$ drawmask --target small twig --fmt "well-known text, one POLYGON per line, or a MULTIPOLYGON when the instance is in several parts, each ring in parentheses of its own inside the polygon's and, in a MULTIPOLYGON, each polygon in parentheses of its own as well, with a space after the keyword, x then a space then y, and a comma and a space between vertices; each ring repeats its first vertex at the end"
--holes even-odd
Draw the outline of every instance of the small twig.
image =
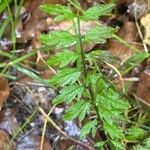
POLYGON ((128 78, 123 78, 124 81, 128 81, 135 82, 139 81, 139 78, 135 77, 132 77, 128 78))
MULTIPOLYGON (((41 142, 40 146, 40 150, 43 150, 44 138, 46 130, 48 120, 49 119, 45 118, 44 123, 42 134, 41 142)), ((47 115, 50 116, 50 115, 56 106, 55 104, 51 109, 47 115)))
POLYGON ((125 86, 124 81, 121 74, 117 68, 113 65, 106 62, 105 63, 110 67, 118 74, 121 81, 123 93, 125 93, 125 86))
POLYGON ((141 29, 138 22, 137 17, 137 7, 136 6, 137 2, 138 1, 134 0, 135 5, 134 12, 134 17, 136 26, 140 37, 145 51, 146 52, 148 53, 148 49, 147 46, 144 41, 143 35, 141 31, 141 29))
POLYGON ((57 126, 57 125, 45 112, 40 106, 38 109, 41 113, 51 124, 56 130, 68 139, 74 142, 75 143, 76 143, 88 149, 89 150, 94 150, 94 148, 90 146, 89 145, 82 142, 78 140, 68 136, 64 131, 63 132, 59 126, 57 126))

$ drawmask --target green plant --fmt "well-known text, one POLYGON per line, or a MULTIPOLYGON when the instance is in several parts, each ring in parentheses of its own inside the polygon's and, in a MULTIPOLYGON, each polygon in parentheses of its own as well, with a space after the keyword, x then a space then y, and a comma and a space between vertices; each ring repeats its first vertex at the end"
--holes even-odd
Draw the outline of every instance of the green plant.
POLYGON ((89 53, 88 54, 84 53, 83 48, 82 49, 84 43, 104 43, 108 39, 112 37, 117 30, 117 28, 114 28, 103 25, 97 25, 88 30, 83 36, 81 33, 80 25, 81 21, 98 21, 98 17, 106 15, 114 8, 114 4, 110 4, 102 5, 95 6, 85 11, 83 11, 80 5, 77 1, 70 1, 70 6, 54 5, 43 5, 39 8, 44 11, 50 14, 55 16, 55 21, 60 22, 66 20, 73 20, 73 27, 76 32, 73 34, 67 31, 52 31, 48 34, 44 34, 40 36, 40 40, 45 46, 54 47, 62 51, 57 53, 56 52, 55 56, 50 57, 47 62, 48 65, 58 67, 58 71, 57 74, 50 78, 49 83, 52 86, 57 86, 61 87, 58 96, 54 99, 53 104, 67 103, 71 106, 66 112, 64 116, 64 120, 74 120, 77 116, 82 123, 85 117, 90 116, 91 119, 82 127, 81 132, 81 138, 85 138, 91 131, 94 137, 99 127, 102 126, 106 137, 104 141, 102 140, 94 146, 103 147, 105 144, 113 149, 126 149, 123 141, 125 137, 124 132, 123 126, 126 124, 127 118, 125 115, 125 111, 129 109, 130 106, 126 98, 119 93, 109 81, 106 76, 102 74, 101 68, 98 63, 98 61, 103 61, 102 57, 109 57, 108 54, 100 50, 96 50, 89 53), (77 13, 74 13, 71 8, 71 4, 77 8, 77 13), (73 46, 75 47, 75 51, 68 49, 73 46), (94 118, 92 113, 93 109, 95 111, 94 118))

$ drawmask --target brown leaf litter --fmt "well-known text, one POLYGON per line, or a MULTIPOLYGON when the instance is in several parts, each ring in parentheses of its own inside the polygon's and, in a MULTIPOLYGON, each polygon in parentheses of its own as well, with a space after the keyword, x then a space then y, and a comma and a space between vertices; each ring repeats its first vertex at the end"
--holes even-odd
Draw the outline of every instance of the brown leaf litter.
POLYGON ((7 99, 9 95, 9 87, 8 80, 6 78, 2 77, 0 77, 0 110, 1 110, 4 103, 7 99))

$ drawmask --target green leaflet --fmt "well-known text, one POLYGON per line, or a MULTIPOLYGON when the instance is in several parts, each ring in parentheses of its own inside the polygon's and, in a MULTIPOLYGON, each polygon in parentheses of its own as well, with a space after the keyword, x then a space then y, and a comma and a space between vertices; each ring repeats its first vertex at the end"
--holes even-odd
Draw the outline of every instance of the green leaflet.
POLYGON ((106 50, 95 50, 85 55, 87 59, 92 60, 96 61, 95 60, 95 59, 105 62, 112 64, 116 63, 114 64, 120 64, 121 60, 120 61, 119 57, 115 56, 112 55, 110 51, 106 50))
POLYGON ((76 37, 72 34, 66 31, 52 31, 48 34, 42 34, 39 39, 43 45, 44 44, 46 46, 55 46, 55 48, 65 48, 73 46, 75 43, 76 45, 76 37))
MULTIPOLYGON (((64 119, 67 120, 72 120, 76 118, 78 116, 84 112, 85 106, 88 104, 86 102, 79 100, 81 101, 79 101, 75 104, 68 110, 67 109, 65 116, 64 114, 64 119)), ((90 108, 90 105, 89 106, 90 108)))
POLYGON ((97 120, 95 119, 93 120, 92 120, 88 122, 82 127, 80 136, 82 140, 83 139, 90 133, 91 130, 94 136, 96 128, 97 122, 97 120))
POLYGON ((55 21, 59 21, 58 22, 66 20, 70 20, 74 18, 76 16, 69 7, 60 5, 56 4, 58 5, 49 4, 45 4, 45 5, 40 6, 40 9, 44 11, 45 12, 49 13, 50 15, 54 15, 58 17, 55 17, 55 21))
POLYGON ((64 86, 68 84, 72 84, 76 82, 79 78, 81 73, 76 69, 70 69, 72 68, 68 69, 66 68, 61 70, 49 80, 49 83, 53 85, 57 85, 64 86))
POLYGON ((48 65, 55 66, 59 65, 60 68, 64 67, 73 62, 77 59, 78 55, 74 52, 70 50, 66 49, 64 50, 63 51, 63 52, 58 53, 55 55, 49 58, 47 62, 48 65))
POLYGON ((97 147, 99 147, 99 148, 104 146, 106 142, 102 141, 98 142, 94 145, 97 147))
POLYGON ((115 5, 110 3, 111 4, 102 5, 98 5, 94 7, 90 8, 85 12, 83 16, 81 16, 81 19, 87 21, 89 21, 98 20, 99 16, 103 16, 106 15, 111 12, 115 5))
POLYGON ((100 94, 97 94, 97 103, 99 103, 99 100, 101 104, 105 103, 107 106, 107 108, 112 109, 110 108, 118 109, 118 111, 121 110, 127 110, 129 107, 129 105, 126 99, 122 98, 121 97, 118 93, 114 91, 110 88, 107 90, 107 89, 103 90, 102 91, 100 94), (107 94, 106 92, 107 91, 107 94), (114 92, 111 92, 112 91, 114 92))
POLYGON ((121 73, 123 75, 129 72, 130 71, 140 63, 147 58, 150 57, 150 53, 142 52, 138 52, 140 53, 137 53, 133 56, 131 57, 127 60, 126 61, 119 69, 119 70, 121 73))
POLYGON ((53 100, 53 104, 58 104, 63 102, 67 102, 68 103, 75 99, 77 96, 77 99, 80 99, 84 89, 82 86, 76 85, 70 85, 72 86, 68 86, 66 87, 60 91, 60 95, 59 95, 53 100))
POLYGON ((112 37, 113 33, 114 33, 118 30, 116 29, 111 27, 101 26, 98 26, 94 27, 90 29, 88 29, 90 30, 86 32, 88 33, 86 33, 84 41, 90 43, 102 43, 106 42, 107 39, 112 37))
POLYGON ((124 134, 121 132, 123 132, 122 129, 117 127, 116 125, 107 123, 106 121, 103 121, 103 126, 104 130, 111 138, 112 139, 116 139, 114 138, 121 139, 124 137, 124 134))
POLYGON ((107 107, 107 103, 105 107, 104 105, 105 104, 99 104, 99 108, 98 106, 99 110, 99 113, 101 117, 101 119, 102 119, 110 124, 114 124, 115 120, 116 119, 120 120, 118 119, 122 120, 119 118, 121 113, 120 111, 115 109, 116 108, 110 108, 112 109, 108 108, 107 107))
POLYGON ((128 129, 127 130, 127 134, 126 138, 129 140, 133 141, 143 139, 146 134, 146 131, 141 128, 137 127, 132 127, 128 129))
POLYGON ((116 138, 115 140, 111 140, 111 142, 113 145, 115 149, 120 150, 125 150, 125 146, 120 142, 122 141, 118 141, 116 138))
POLYGON ((106 142, 102 141, 98 142, 97 142, 95 146, 101 148, 99 147, 103 147, 104 146, 106 142))
POLYGON ((89 114, 91 105, 90 102, 84 102, 84 108, 79 115, 79 118, 81 122, 85 117, 87 113, 88 114, 89 114))

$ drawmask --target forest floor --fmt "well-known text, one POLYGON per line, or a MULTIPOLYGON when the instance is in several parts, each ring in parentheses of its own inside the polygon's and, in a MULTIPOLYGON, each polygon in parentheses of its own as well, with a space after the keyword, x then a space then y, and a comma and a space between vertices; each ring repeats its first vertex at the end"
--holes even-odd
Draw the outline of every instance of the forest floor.
MULTIPOLYGON (((3 0, 8 2, 5 8, 2 1, 0 5, 0 75, 0 150, 8 149, 27 150, 35 150, 43 148, 43 150, 61 150, 74 149, 79 150, 96 149, 94 146, 100 136, 98 133, 94 139, 90 134, 85 140, 80 140, 80 127, 79 120, 71 121, 62 121, 62 117, 68 106, 64 104, 58 105, 59 106, 52 105, 52 101, 58 92, 58 88, 52 88, 48 85, 38 80, 43 79, 47 79, 56 74, 58 68, 54 68, 47 66, 46 61, 50 55, 51 56, 57 53, 57 49, 49 53, 42 51, 35 51, 42 47, 39 37, 42 33, 47 33, 53 30, 58 30, 67 29, 71 24, 70 20, 59 23, 54 22, 54 17, 42 12, 39 8, 40 5, 48 3, 61 3, 62 5, 66 5, 65 0, 39 0, 29 1, 31 0, 18 1, 18 5, 15 5, 15 1, 10 2, 6 0, 3 0), (12 25, 10 15, 14 13, 15 11, 17 16, 13 21, 14 25, 12 25)), ((150 5, 148 1, 144 0, 118 0, 113 12, 110 16, 102 17, 100 21, 105 24, 114 27, 118 26, 119 28, 115 38, 108 40, 105 44, 85 45, 84 52, 88 53, 95 49, 107 50, 111 54, 119 59, 119 65, 124 63, 138 52, 142 52, 149 53, 150 49, 150 5)), ((150 112, 150 57, 138 56, 142 59, 134 58, 138 60, 133 62, 133 67, 127 71, 126 67, 122 72, 122 81, 117 75, 110 79, 113 84, 118 90, 123 91, 121 82, 123 81, 125 92, 132 100, 131 102, 133 107, 130 111, 130 120, 134 121, 134 125, 130 123, 130 127, 135 125, 142 132, 131 131, 133 135, 126 141, 127 149, 133 149, 141 150, 144 148, 150 149, 150 112), (149 139, 149 145, 144 143, 146 139, 149 139), (137 133, 137 137, 132 136, 137 133)), ((95 0, 91 1, 85 0, 80 3, 85 10, 91 7, 99 4, 110 3, 112 0, 95 0)), ((102 69, 104 74, 109 77, 113 71, 114 68, 105 64, 102 69)), ((83 32, 89 28, 94 26, 94 23, 83 23, 81 29, 83 32)))

